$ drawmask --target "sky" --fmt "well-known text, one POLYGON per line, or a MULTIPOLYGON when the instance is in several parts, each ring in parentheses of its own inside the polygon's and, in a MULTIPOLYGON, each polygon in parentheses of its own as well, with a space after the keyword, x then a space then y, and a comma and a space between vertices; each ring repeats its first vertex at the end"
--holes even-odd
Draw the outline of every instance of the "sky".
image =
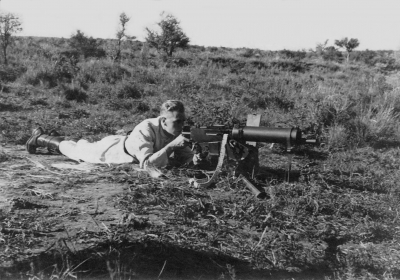
POLYGON ((131 19, 127 26, 127 34, 136 36, 138 40, 144 41, 146 36, 145 28, 156 29, 162 12, 172 14, 178 19, 183 30, 190 39, 192 45, 240 48, 256 48, 264 50, 307 50, 329 39, 328 45, 334 45, 334 41, 345 37, 358 39, 360 43, 359 50, 400 50, 400 0, 0 0, 0 12, 17 14, 21 19, 23 30, 19 36, 59 37, 68 38, 79 29, 87 35, 96 38, 114 38, 118 27, 119 15, 124 11, 131 19))

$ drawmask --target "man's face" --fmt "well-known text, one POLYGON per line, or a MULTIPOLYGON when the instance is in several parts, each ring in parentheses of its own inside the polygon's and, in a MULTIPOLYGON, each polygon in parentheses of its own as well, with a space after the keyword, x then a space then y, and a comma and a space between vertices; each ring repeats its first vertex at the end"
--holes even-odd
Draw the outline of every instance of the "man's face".
POLYGON ((182 133, 184 122, 186 119, 185 113, 181 113, 177 111, 168 111, 163 117, 164 119, 162 120, 163 124, 163 129, 170 134, 174 136, 178 136, 182 133))

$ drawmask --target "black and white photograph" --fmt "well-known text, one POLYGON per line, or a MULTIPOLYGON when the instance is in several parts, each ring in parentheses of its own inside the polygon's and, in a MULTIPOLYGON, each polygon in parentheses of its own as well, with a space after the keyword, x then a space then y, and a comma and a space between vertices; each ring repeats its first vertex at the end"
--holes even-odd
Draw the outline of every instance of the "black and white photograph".
POLYGON ((300 280, 400 280, 400 113, 400 0, 22 0, 0 0, 0 279, 9 280, 300 280))

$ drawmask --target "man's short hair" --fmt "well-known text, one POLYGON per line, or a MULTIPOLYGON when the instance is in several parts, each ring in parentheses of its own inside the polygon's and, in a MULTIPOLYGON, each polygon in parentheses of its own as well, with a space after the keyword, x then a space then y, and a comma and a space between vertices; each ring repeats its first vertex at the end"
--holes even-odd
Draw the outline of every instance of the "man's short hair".
POLYGON ((184 106, 182 102, 177 100, 168 100, 161 105, 160 114, 162 116, 168 112, 176 111, 180 113, 184 113, 185 111, 184 106))

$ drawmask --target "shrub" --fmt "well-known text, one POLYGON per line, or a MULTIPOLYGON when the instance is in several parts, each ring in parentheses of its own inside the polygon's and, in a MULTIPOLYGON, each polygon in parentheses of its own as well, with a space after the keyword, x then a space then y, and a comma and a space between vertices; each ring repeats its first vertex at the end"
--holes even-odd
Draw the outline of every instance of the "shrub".
POLYGON ((355 61, 362 62, 368 65, 368 66, 372 66, 376 63, 375 58, 377 55, 378 54, 374 51, 373 51, 366 49, 368 50, 362 51, 356 51, 351 53, 350 58, 355 61))
POLYGON ((207 50, 211 52, 217 52, 218 51, 218 47, 207 47, 207 50))
POLYGON ((305 51, 292 51, 284 49, 284 50, 279 51, 279 54, 283 56, 285 58, 291 59, 300 60, 305 58, 307 54, 305 51))
MULTIPOLYGON (((58 52, 57 51, 56 57, 65 57, 70 59, 79 60, 80 56, 80 55, 79 51, 72 49, 64 49, 58 52)), ((54 61, 54 56, 53 59, 54 61)), ((56 59, 57 61, 57 58, 56 59)))
POLYGON ((5 83, 14 81, 25 72, 26 72, 27 69, 25 67, 21 66, 1 65, 0 66, 0 82, 5 82, 5 83))
POLYGON ((268 67, 268 63, 267 65, 265 62, 258 60, 252 60, 248 62, 247 62, 251 67, 256 68, 260 70, 260 69, 264 69, 268 67))
POLYGON ((76 34, 72 35, 69 41, 69 46, 70 46, 72 50, 74 50, 86 58, 90 57, 94 57, 98 58, 105 57, 106 54, 104 50, 100 47, 100 43, 97 42, 97 40, 91 37, 87 37, 84 33, 79 30, 78 29, 76 34))
POLYGON ((331 95, 324 97, 323 103, 320 108, 318 115, 319 122, 326 126, 330 126, 335 124, 339 124, 343 125, 351 119, 353 119, 356 117, 355 106, 356 104, 351 98, 343 96, 339 94, 331 95))
POLYGON ((190 65, 190 63, 187 59, 179 57, 175 58, 171 61, 178 67, 185 67, 189 65, 190 65))
POLYGON ((47 100, 45 99, 47 98, 36 98, 31 100, 30 101, 30 105, 38 105, 47 106, 48 104, 47 100))
POLYGON ((189 48, 190 52, 197 53, 201 53, 205 51, 206 51, 206 47, 202 46, 194 45, 189 45, 189 48))
POLYGON ((198 100, 195 104, 197 105, 190 108, 191 115, 188 118, 187 123, 192 125, 194 124, 202 126, 205 125, 210 125, 219 124, 226 125, 230 127, 240 122, 237 118, 238 114, 242 113, 242 108, 239 100, 231 103, 223 102, 206 102, 198 100))
POLYGON ((347 120, 349 121, 344 124, 346 131, 347 147, 354 148, 360 147, 364 146, 367 142, 371 140, 371 130, 369 126, 359 117, 356 117, 358 118, 347 120))
POLYGON ((255 53, 253 49, 244 49, 244 50, 240 55, 246 58, 248 58, 252 57, 255 53))
POLYGON ((136 99, 141 98, 143 91, 143 90, 139 85, 129 82, 123 82, 121 83, 120 83, 115 86, 116 96, 121 99, 127 99, 125 98, 136 99))
POLYGON ((77 66, 77 60, 74 56, 69 57, 62 54, 58 54, 53 58, 55 63, 51 64, 47 64, 43 63, 39 65, 35 68, 29 68, 26 72, 21 78, 23 83, 33 85, 33 86, 40 85, 50 88, 56 87, 59 83, 67 83, 71 82, 80 69, 77 66))
POLYGON ((296 60, 280 60, 276 61, 271 61, 270 64, 271 66, 276 68, 282 71, 297 72, 299 72, 304 73, 304 72, 309 70, 309 65, 303 62, 296 60))
POLYGON ((386 138, 386 139, 390 138, 395 135, 398 129, 399 114, 395 113, 393 105, 391 106, 379 108, 372 110, 370 107, 367 111, 362 113, 361 121, 369 128, 370 133, 369 140, 374 139, 374 140, 386 138))
POLYGON ((87 100, 87 95, 85 91, 81 88, 72 84, 64 85, 63 83, 61 86, 62 92, 66 99, 67 100, 72 101, 70 100, 74 100, 78 102, 82 102, 87 100))
POLYGON ((133 102, 128 102, 125 100, 121 99, 107 98, 105 102, 105 108, 106 108, 113 111, 120 111, 121 109, 126 110, 131 110, 133 107, 133 102))
POLYGON ((25 74, 21 76, 21 82, 24 84, 35 86, 39 85, 50 88, 57 86, 57 79, 54 72, 51 68, 46 65, 42 65, 42 66, 35 69, 33 68, 29 68, 25 74))
POLYGON ((0 151, 0 163, 8 161, 12 159, 12 157, 4 152, 5 151, 0 151))
POLYGON ((77 109, 73 111, 72 114, 71 114, 74 119, 78 119, 91 117, 90 116, 91 114, 85 110, 83 109, 77 109))
POLYGON ((131 77, 131 73, 127 68, 115 63, 108 61, 102 60, 104 61, 95 61, 87 62, 79 64, 80 70, 78 74, 77 73, 77 78, 82 81, 92 83, 97 82, 102 83, 115 84, 119 81, 127 77, 131 77))
POLYGON ((347 140, 347 133, 345 127, 342 125, 337 124, 333 124, 327 131, 327 133, 326 137, 328 141, 328 149, 342 148, 346 148, 348 143, 347 140))
POLYGON ((332 72, 340 71, 341 67, 335 63, 331 62, 332 61, 329 61, 321 63, 316 63, 311 66, 311 68, 317 71, 332 72))
POLYGON ((150 110, 150 106, 146 103, 142 102, 139 102, 136 108, 137 108, 138 111, 142 112, 146 112, 150 110))
POLYGON ((54 106, 58 109, 68 109, 72 107, 71 102, 67 101, 69 100, 64 99, 63 100, 59 100, 55 102, 54 106))
POLYGON ((245 62, 234 58, 222 56, 217 56, 219 57, 214 57, 210 58, 211 61, 221 67, 226 68, 224 67, 239 68, 243 68, 246 63, 245 62))
POLYGON ((331 46, 326 48, 325 49, 322 55, 322 56, 324 60, 329 61, 342 62, 344 58, 342 53, 335 48, 336 47, 331 46))
POLYGON ((71 81, 77 73, 79 71, 79 67, 77 65, 78 59, 74 56, 68 56, 64 54, 60 54, 55 57, 55 62, 53 70, 54 71, 54 75, 58 82, 71 82, 71 81))

